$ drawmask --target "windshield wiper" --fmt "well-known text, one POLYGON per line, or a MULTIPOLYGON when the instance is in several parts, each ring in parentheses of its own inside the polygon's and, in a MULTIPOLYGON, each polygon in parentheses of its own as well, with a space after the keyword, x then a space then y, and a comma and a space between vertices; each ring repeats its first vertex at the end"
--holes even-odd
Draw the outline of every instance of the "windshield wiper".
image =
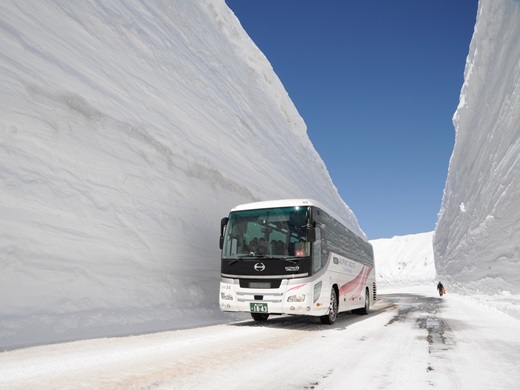
POLYGON ((265 259, 278 259, 276 258, 268 255, 260 254, 255 254, 252 252, 248 254, 243 254, 238 256, 229 263, 229 265, 231 265, 239 261, 241 261, 248 258, 251 259, 260 259, 258 258, 265 259))
POLYGON ((241 255, 236 257, 238 258, 236 258, 231 261, 230 261, 229 265, 231 265, 239 261, 241 261, 245 258, 251 256, 248 254, 246 255, 241 255))
POLYGON ((298 258, 289 258, 285 257, 284 259, 283 257, 283 260, 290 263, 294 265, 297 265, 298 263, 298 258))

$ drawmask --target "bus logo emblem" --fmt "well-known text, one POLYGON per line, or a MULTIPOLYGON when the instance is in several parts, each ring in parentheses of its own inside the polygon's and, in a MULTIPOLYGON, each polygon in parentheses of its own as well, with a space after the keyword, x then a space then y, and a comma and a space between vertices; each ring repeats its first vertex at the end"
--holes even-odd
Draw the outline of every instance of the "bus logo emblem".
POLYGON ((262 263, 257 263, 254 265, 254 269, 259 272, 264 271, 265 269, 265 265, 262 263))

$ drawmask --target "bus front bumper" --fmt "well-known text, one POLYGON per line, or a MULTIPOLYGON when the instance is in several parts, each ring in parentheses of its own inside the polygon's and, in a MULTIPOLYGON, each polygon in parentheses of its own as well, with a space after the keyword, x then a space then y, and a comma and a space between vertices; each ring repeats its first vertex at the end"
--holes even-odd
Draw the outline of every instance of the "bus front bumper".
POLYGON ((321 286, 314 286, 309 283, 302 283, 302 281, 288 280, 283 280, 279 289, 260 289, 240 288, 238 280, 223 278, 220 284, 220 289, 219 304, 221 311, 228 312, 244 312, 270 314, 289 314, 300 315, 321 316, 327 314, 330 297, 324 297, 321 293, 321 286))

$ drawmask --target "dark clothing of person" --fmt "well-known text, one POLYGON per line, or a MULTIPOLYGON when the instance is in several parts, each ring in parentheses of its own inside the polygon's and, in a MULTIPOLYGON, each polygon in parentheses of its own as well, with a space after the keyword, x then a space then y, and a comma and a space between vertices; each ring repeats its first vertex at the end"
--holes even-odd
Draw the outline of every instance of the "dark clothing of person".
POLYGON ((440 296, 442 297, 445 292, 444 288, 441 282, 439 282, 437 286, 438 291, 440 296))

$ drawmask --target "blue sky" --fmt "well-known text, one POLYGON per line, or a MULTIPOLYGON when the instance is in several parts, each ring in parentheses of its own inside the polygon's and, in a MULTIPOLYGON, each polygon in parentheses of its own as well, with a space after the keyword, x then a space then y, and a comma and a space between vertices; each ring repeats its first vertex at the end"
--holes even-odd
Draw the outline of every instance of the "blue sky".
POLYGON ((357 216, 360 225, 370 239, 385 238, 434 230, 440 206, 455 135, 452 118, 458 104, 466 60, 477 14, 478 0, 397 1, 313 0, 226 0, 248 34, 267 57, 307 125, 309 137, 325 163, 341 196, 357 216))

